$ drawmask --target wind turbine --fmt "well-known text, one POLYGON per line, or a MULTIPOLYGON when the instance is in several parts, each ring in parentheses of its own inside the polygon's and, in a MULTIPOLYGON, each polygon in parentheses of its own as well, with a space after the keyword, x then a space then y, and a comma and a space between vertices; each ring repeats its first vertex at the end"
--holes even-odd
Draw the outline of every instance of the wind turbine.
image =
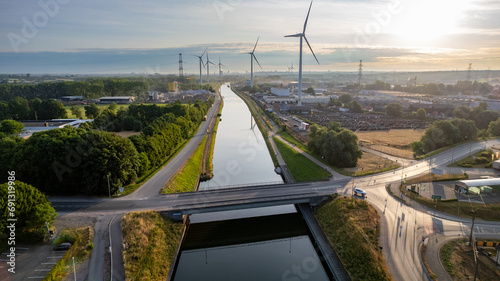
POLYGON ((302 93, 302 53, 303 39, 305 40, 318 64, 319 64, 319 62, 312 49, 305 35, 307 24, 308 19, 312 5, 313 1, 312 0, 304 23, 303 32, 301 33, 291 35, 287 35, 284 37, 300 37, 300 44, 299 65, 299 81, 298 96, 299 94, 298 102, 298 106, 302 105, 301 101, 302 93))
POLYGON ((209 48, 206 48, 204 52, 200 56, 194 55, 195 56, 199 58, 199 62, 200 74, 200 82, 198 83, 202 84, 202 64, 204 69, 205 67, 205 66, 203 62, 203 58, 202 58, 207 50, 209 48))
POLYGON ((207 60, 205 66, 206 64, 207 74, 207 83, 210 83, 209 76, 209 64, 216 65, 210 61, 209 62, 208 51, 206 54, 207 60))
POLYGON ((251 55, 251 86, 253 89, 253 61, 255 58, 255 60, 261 69, 263 68, 261 66, 254 54, 254 52, 258 43, 259 39, 259 36, 254 47, 252 51, 252 52, 247 53, 251 55))
POLYGON ((295 69, 293 65, 293 61, 291 64, 291 67, 289 67, 290 72, 293 73, 293 69, 294 71, 295 69))
POLYGON ((222 75, 222 66, 224 66, 221 62, 220 55, 219 57, 219 61, 218 65, 219 71, 219 80, 222 75))

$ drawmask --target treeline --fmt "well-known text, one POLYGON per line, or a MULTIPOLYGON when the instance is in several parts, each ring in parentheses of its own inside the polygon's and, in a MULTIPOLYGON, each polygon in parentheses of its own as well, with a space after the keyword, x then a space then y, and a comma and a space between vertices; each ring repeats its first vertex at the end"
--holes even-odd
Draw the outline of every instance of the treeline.
POLYGON ((495 136, 500 136, 500 112, 491 110, 487 110, 488 104, 482 101, 479 106, 474 108, 467 106, 458 106, 453 112, 454 119, 448 120, 443 120, 437 121, 432 124, 426 130, 420 141, 412 143, 412 148, 415 156, 424 155, 436 149, 466 141, 478 139, 478 137, 495 136))
POLYGON ((86 99, 96 99, 105 96, 144 96, 149 89, 149 81, 132 81, 128 79, 122 79, 114 78, 112 79, 93 79, 85 81, 48 82, 36 84, 0 84, 0 100, 9 101, 17 97, 21 97, 30 100, 37 98, 42 99, 57 99, 63 96, 82 96, 86 99))
POLYGON ((154 105, 141 105, 125 115, 146 126, 141 134, 125 139, 111 132, 95 130, 95 126, 109 127, 104 122, 115 122, 113 118, 118 118, 108 109, 97 117, 95 122, 82 124, 80 128, 68 127, 35 133, 29 139, 24 140, 12 135, 0 134, 0 152, 2 156, 0 163, 0 170, 13 169, 17 171, 17 178, 38 187, 41 191, 52 194, 75 194, 108 195, 108 175, 110 182, 111 193, 115 193, 119 187, 127 185, 133 182, 140 176, 167 160, 181 143, 192 135, 208 110, 211 101, 205 102, 197 101, 193 106, 186 106, 176 104, 159 109, 154 105), (149 112, 149 108, 157 114, 142 119, 142 112, 149 112))
POLYGON ((359 149, 357 136, 351 131, 341 127, 340 123, 336 122, 332 122, 326 127, 320 126, 315 124, 310 127, 310 139, 307 147, 316 154, 325 159, 328 163, 337 167, 356 167, 358 159, 362 157, 362 151, 359 149))
POLYGON ((43 100, 36 98, 30 101, 21 97, 16 97, 8 101, 0 101, 0 120, 10 119, 17 120, 45 120, 62 118, 67 118, 67 112, 62 103, 53 99, 47 99, 43 100))

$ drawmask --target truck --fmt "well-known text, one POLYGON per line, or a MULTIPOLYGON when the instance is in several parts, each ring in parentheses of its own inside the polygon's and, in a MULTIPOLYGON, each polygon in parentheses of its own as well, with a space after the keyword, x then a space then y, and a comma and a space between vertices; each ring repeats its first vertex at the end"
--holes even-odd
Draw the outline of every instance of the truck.
POLYGON ((304 131, 309 129, 310 125, 308 123, 302 122, 301 122, 299 127, 299 131, 300 130, 304 131))

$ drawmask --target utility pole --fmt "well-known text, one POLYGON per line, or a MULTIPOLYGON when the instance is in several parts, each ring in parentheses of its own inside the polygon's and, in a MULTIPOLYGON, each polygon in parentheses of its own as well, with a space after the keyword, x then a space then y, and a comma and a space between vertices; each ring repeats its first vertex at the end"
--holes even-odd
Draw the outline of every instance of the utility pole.
POLYGON ((471 211, 472 215, 472 223, 470 235, 469 240, 472 247, 473 240, 472 242, 472 239, 474 226, 475 218, 475 213, 477 213, 473 210, 471 211))
POLYGON ((183 66, 182 53, 179 53, 179 77, 181 81, 183 77, 183 66))
POLYGON ((74 257, 72 257, 73 264, 74 274, 74 281, 78 280, 76 278, 76 271, 74 257))

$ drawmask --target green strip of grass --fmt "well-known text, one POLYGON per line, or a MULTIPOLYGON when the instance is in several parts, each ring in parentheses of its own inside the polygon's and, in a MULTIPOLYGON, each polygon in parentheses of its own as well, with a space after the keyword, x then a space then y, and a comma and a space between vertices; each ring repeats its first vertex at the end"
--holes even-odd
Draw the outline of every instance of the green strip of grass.
POLYGON ((279 134, 282 138, 290 143, 295 144, 297 147, 306 152, 309 153, 308 150, 307 146, 306 146, 299 141, 295 138, 288 132, 284 131, 279 132, 279 134))
POLYGON ((44 279, 44 281, 63 280, 64 276, 73 270, 72 263, 74 257, 74 261, 77 266, 90 257, 94 246, 93 243, 93 231, 91 227, 83 227, 85 228, 71 229, 63 229, 53 243, 54 246, 61 243, 67 242, 72 244, 71 248, 65 253, 62 259, 58 261, 44 279))
POLYGON ((165 186, 160 193, 164 194, 194 191, 197 183, 200 172, 205 144, 207 139, 206 135, 205 137, 194 152, 187 161, 186 163, 181 169, 165 186))
POLYGON ((380 224, 378 212, 364 200, 355 200, 345 197, 339 197, 321 207, 315 212, 315 216, 328 239, 340 258, 352 280, 392 280, 384 259, 380 249, 374 249, 378 244, 380 224))
POLYGON ((155 212, 149 211, 147 212, 134 212, 126 214, 122 219, 121 224, 122 234, 124 243, 129 247, 123 250, 123 257, 125 270, 126 280, 166 280, 168 275, 171 264, 174 259, 184 225, 180 222, 175 222, 155 212))
POLYGON ((297 152, 275 137, 274 140, 283 158, 286 163, 288 168, 297 182, 325 180, 329 179, 332 175, 328 172, 298 152, 297 152))

